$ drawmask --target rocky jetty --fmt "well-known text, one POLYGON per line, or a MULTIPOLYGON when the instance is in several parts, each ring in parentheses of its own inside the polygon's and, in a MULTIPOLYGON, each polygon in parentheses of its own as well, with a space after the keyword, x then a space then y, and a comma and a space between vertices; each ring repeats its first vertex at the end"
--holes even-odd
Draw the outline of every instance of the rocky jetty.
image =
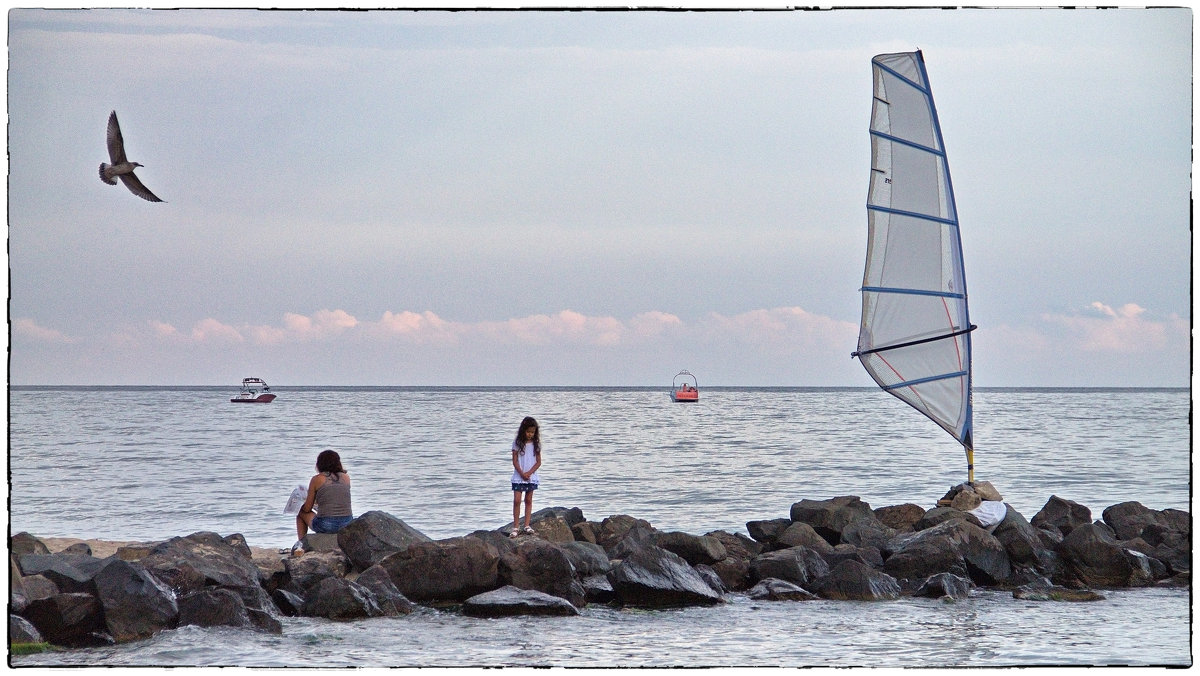
POLYGON ((506 526, 442 540, 431 539, 390 514, 373 510, 359 517, 336 535, 309 535, 302 556, 250 548, 242 536, 201 532, 156 543, 128 543, 100 557, 84 542, 53 552, 39 538, 24 532, 10 537, 10 645, 46 643, 65 648, 132 642, 185 625, 229 626, 274 633, 283 631, 282 617, 304 616, 346 621, 407 615, 422 606, 487 618, 517 615, 574 616, 591 602, 649 609, 724 603, 730 593, 765 601, 846 600, 888 601, 907 596, 952 600, 968 598, 974 587, 1010 590, 1017 599, 1053 601, 1085 601, 1104 598, 1094 590, 1156 585, 1190 586, 1191 514, 1176 509, 1152 510, 1134 501, 1109 506, 1096 521, 1087 507, 1054 495, 1031 520, 1004 503, 993 487, 983 482, 956 486, 930 510, 911 504, 874 508, 853 495, 793 503, 787 517, 747 522, 747 535, 716 530, 702 535, 659 531, 643 519, 621 514, 590 522, 579 508, 546 508, 533 515, 534 534, 509 539, 506 526))

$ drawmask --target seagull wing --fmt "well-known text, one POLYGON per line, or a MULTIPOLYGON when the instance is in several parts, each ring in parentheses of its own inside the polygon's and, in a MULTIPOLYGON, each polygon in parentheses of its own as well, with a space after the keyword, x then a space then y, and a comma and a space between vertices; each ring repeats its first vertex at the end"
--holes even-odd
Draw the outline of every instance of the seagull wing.
POLYGON ((111 162, 115 165, 124 163, 127 161, 123 144, 123 140, 115 111, 112 111, 108 120, 107 133, 107 144, 111 162))
POLYGON ((164 202, 146 188, 133 173, 126 173, 118 175, 118 177, 132 193, 148 201, 155 202, 164 202))

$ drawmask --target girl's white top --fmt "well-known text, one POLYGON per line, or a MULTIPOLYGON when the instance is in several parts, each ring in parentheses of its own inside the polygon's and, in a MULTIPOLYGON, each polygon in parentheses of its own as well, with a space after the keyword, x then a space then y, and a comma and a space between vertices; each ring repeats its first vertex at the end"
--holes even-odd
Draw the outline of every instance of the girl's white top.
MULTIPOLYGON (((527 471, 535 465, 537 459, 534 449, 534 444, 530 442, 525 443, 523 449, 518 449, 518 444, 514 441, 513 450, 518 452, 518 463, 522 471, 527 471)), ((526 483, 539 484, 539 478, 537 472, 533 473, 528 481, 522 478, 518 472, 514 469, 511 479, 511 483, 526 483)))

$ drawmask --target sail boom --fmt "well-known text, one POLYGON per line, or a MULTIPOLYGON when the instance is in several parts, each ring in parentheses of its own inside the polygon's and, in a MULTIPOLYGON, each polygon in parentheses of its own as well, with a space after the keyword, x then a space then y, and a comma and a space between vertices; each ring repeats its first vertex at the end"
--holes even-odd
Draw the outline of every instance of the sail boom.
POLYGON ((931 382, 953 378, 958 378, 969 375, 968 371, 964 371, 935 375, 917 379, 893 384, 881 385, 882 390, 888 391, 901 388, 910 387, 931 382))

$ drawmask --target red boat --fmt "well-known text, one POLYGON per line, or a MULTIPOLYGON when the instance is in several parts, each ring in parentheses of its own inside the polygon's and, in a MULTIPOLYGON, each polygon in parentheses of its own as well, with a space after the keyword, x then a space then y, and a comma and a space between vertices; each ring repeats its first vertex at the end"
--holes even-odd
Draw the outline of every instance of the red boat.
POLYGON ((276 395, 270 392, 269 386, 261 378, 244 378, 242 382, 242 389, 240 393, 230 400, 233 403, 269 403, 275 399, 276 395))
POLYGON ((698 402, 699 395, 698 390, 698 384, 695 376, 688 371, 685 370, 678 373, 674 378, 672 388, 670 395, 674 402, 698 402))

